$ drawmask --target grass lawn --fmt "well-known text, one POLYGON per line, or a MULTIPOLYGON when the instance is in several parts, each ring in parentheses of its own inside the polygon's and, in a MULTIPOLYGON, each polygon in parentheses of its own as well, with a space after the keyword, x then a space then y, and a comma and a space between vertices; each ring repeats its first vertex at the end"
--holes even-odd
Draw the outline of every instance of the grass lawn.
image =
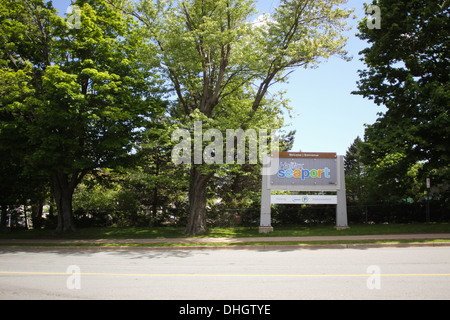
MULTIPOLYGON (((338 231, 332 226, 309 226, 275 227, 274 233, 266 234, 258 234, 258 228, 234 227, 236 228, 212 228, 206 234, 196 237, 207 237, 216 238, 220 237, 231 238, 261 237, 316 236, 363 235, 396 234, 439 233, 450 233, 450 223, 433 223, 429 224, 421 223, 414 223, 412 224, 389 224, 367 225, 352 225, 350 229, 338 231)), ((92 228, 80 229, 73 233, 61 235, 56 233, 52 230, 18 230, 0 233, 0 239, 157 239, 182 238, 186 237, 183 233, 183 228, 166 227, 156 228, 142 228, 134 227, 122 228, 107 227, 103 228, 92 228)))

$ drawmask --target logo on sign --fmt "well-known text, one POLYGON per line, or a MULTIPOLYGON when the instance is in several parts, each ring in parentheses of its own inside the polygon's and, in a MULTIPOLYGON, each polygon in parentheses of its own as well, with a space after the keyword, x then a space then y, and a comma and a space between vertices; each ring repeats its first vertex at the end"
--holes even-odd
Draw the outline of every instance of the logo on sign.
POLYGON ((330 168, 326 167, 322 169, 314 169, 310 170, 306 169, 295 169, 279 170, 278 173, 278 177, 281 178, 286 178, 290 179, 291 178, 304 180, 309 178, 310 179, 321 179, 323 178, 330 179, 330 168))

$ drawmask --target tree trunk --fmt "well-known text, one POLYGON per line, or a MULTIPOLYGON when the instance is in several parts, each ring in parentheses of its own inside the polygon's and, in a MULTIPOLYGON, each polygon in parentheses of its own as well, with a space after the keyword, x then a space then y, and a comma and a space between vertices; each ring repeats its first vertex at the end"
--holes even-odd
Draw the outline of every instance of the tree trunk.
POLYGON ((72 207, 72 203, 73 195, 75 188, 81 180, 83 176, 79 177, 76 172, 70 180, 67 174, 58 173, 53 175, 52 180, 54 188, 53 191, 56 204, 58 211, 58 219, 57 232, 71 232, 76 230, 75 225, 73 219, 72 207))
POLYGON ((43 201, 41 200, 36 200, 32 205, 31 220, 32 218, 33 228, 36 229, 40 229, 42 226, 43 218, 42 220, 43 208, 43 201))
POLYGON ((191 176, 190 189, 189 193, 190 213, 185 233, 191 235, 203 234, 207 231, 206 220, 207 189, 207 184, 213 175, 213 173, 207 174, 203 174, 200 170, 201 167, 198 165, 193 165, 191 176))
POLYGON ((27 206, 25 203, 24 208, 24 224, 26 229, 28 229, 29 228, 28 223, 27 210, 27 206))
POLYGON ((1 207, 0 228, 0 230, 6 228, 7 212, 7 206, 6 204, 2 204, 1 207))
MULTIPOLYGON (((153 187, 153 199, 152 216, 151 216, 149 225, 151 228, 152 222, 152 220, 157 218, 158 202, 158 185, 155 185, 154 189, 153 187)), ((159 175, 160 170, 159 169, 159 164, 158 151, 157 149, 155 163, 156 168, 155 172, 155 176, 158 177, 159 175)))
POLYGON ((158 191, 157 187, 154 187, 153 190, 153 203, 151 211, 151 215, 149 220, 149 227, 153 226, 152 225, 153 220, 156 220, 157 216, 158 204, 157 197, 158 199, 158 191))

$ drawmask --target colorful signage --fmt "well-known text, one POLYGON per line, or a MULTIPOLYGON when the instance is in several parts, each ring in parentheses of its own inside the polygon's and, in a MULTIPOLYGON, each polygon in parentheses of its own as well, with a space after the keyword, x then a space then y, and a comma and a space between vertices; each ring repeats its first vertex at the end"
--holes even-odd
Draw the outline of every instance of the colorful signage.
POLYGON ((320 179, 323 177, 330 179, 330 170, 327 166, 323 169, 310 169, 312 170, 304 169, 294 169, 296 170, 290 169, 285 170, 283 169, 278 171, 278 177, 281 178, 298 178, 304 180, 308 178, 315 179, 320 179))
POLYGON ((277 162, 278 167, 275 174, 271 176, 270 183, 273 185, 337 185, 337 155, 330 153, 299 153, 286 152, 282 153, 274 154, 271 156, 279 158, 277 162))
POLYGON ((325 205, 336 205, 336 228, 339 230, 348 228, 347 208, 345 182, 344 161, 344 156, 339 156, 335 153, 306 153, 283 152, 279 153, 272 153, 270 159, 270 171, 263 167, 262 173, 262 187, 261 200, 260 233, 273 232, 271 212, 271 208, 272 204, 289 204, 312 205, 320 204, 325 205), (313 194, 293 195, 272 195, 272 191, 293 192, 304 192, 313 194), (326 193, 336 193, 332 195, 323 195, 326 193))

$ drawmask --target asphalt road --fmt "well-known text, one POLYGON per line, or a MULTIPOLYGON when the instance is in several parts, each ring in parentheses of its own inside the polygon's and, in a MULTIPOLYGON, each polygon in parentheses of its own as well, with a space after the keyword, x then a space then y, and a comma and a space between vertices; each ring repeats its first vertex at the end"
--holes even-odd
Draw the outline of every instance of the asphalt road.
POLYGON ((360 299, 450 299, 450 247, 432 248, 323 249, 319 250, 203 250, 187 251, 137 250, 113 251, 62 249, 51 249, 41 250, 0 248, 0 299, 108 299, 225 300, 360 299))

